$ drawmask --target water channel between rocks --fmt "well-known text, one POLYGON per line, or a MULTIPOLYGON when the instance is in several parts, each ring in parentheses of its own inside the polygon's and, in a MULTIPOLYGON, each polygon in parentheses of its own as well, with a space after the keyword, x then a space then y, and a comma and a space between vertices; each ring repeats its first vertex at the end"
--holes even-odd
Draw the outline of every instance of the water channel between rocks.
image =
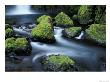
MULTIPOLYGON (((102 60, 101 62, 100 58, 104 58, 106 54, 105 52, 106 52, 105 48, 99 46, 93 45, 87 45, 82 43, 84 42, 79 42, 72 40, 67 39, 62 37, 62 32, 63 28, 57 27, 54 26, 54 34, 56 41, 54 44, 47 44, 39 42, 32 42, 31 40, 32 52, 31 56, 20 56, 18 57, 23 59, 21 64, 16 67, 26 68, 26 66, 30 66, 32 67, 32 71, 43 71, 42 68, 41 64, 39 62, 39 58, 42 56, 54 54, 62 54, 70 56, 75 59, 75 60, 78 64, 83 66, 83 67, 87 68, 87 71, 99 71, 103 69, 102 67, 101 69, 102 64, 102 60)), ((25 20, 28 20, 28 22, 32 21, 31 24, 34 20, 34 17, 38 15, 36 13, 35 15, 35 11, 33 16, 33 13, 28 13, 30 12, 26 11, 28 14, 29 15, 22 13, 13 13, 13 15, 11 10, 10 12, 6 14, 6 20, 10 20, 11 19, 15 21, 13 22, 22 23, 20 22, 24 23, 25 20), (24 14, 22 15, 17 15, 19 14, 24 14), (27 17, 28 15, 28 19, 27 17), (20 16, 20 20, 19 18, 20 16)), ((31 30, 32 29, 24 28, 23 30, 23 27, 19 28, 15 28, 17 27, 15 25, 14 30, 18 35, 25 36, 30 38, 31 36, 30 32, 31 30), (28 29, 28 33, 27 31, 28 29)), ((29 7, 26 8, 30 9, 29 7)), ((32 12, 34 11, 29 11, 32 12)), ((5 64, 8 65, 10 64, 5 64)))

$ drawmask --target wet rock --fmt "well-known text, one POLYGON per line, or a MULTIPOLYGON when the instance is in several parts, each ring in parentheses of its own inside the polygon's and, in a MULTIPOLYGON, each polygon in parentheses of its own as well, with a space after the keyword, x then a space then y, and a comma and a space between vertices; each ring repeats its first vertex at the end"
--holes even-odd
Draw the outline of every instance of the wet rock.
POLYGON ((64 37, 70 38, 74 38, 80 34, 81 30, 81 28, 79 27, 71 27, 69 28, 65 28, 62 32, 64 37))
POLYGON ((71 20, 69 16, 62 12, 58 14, 55 18, 55 20, 56 26, 60 26, 65 27, 72 26, 73 25, 73 21, 71 20))
POLYGON ((86 31, 86 39, 90 40, 99 44, 100 45, 101 45, 105 46, 106 44, 106 25, 96 24, 92 24, 86 31))
POLYGON ((5 51, 6 55, 10 56, 8 55, 12 55, 12 52, 17 55, 30 55, 32 48, 30 44, 27 40, 26 38, 16 38, 18 39, 12 38, 8 38, 7 40, 6 38, 5 45, 6 53, 5 51))
POLYGON ((34 41, 38 41, 48 43, 54 43, 55 41, 54 33, 52 24, 47 16, 45 17, 47 18, 42 19, 38 25, 36 26, 38 27, 33 28, 31 32, 32 36, 34 41))
POLYGON ((69 57, 64 55, 53 55, 55 54, 48 56, 44 58, 43 57, 42 63, 45 71, 78 71, 79 70, 77 64, 76 66, 76 62, 69 57))

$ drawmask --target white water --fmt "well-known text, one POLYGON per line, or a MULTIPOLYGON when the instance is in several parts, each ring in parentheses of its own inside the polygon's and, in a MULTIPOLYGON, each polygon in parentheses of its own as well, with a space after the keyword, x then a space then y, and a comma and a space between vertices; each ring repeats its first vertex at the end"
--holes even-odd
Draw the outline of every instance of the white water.
POLYGON ((84 31, 81 31, 81 34, 77 37, 74 38, 78 39, 82 39, 83 35, 84 35, 84 31))
MULTIPOLYGON (((41 65, 38 62, 39 58, 42 56, 50 55, 53 54, 57 54, 55 55, 61 54, 71 56, 75 58, 80 64, 84 64, 86 66, 90 69, 92 70, 96 70, 97 65, 95 64, 98 64, 98 60, 97 62, 98 56, 101 57, 104 53, 103 49, 95 47, 83 45, 75 42, 74 41, 70 41, 66 39, 65 40, 62 36, 62 30, 64 29, 57 27, 55 27, 54 30, 54 34, 56 41, 56 43, 54 44, 47 44, 39 42, 31 42, 32 49, 32 53, 33 57, 32 58, 32 62, 38 67, 41 65)), ((25 35, 29 36, 30 33, 27 32, 27 33, 24 31, 23 30, 14 28, 14 31, 23 35, 25 35)))
POLYGON ((15 8, 6 13, 6 15, 18 15, 31 14, 37 14, 35 12, 31 10, 31 6, 27 5, 17 5, 14 7, 15 8))

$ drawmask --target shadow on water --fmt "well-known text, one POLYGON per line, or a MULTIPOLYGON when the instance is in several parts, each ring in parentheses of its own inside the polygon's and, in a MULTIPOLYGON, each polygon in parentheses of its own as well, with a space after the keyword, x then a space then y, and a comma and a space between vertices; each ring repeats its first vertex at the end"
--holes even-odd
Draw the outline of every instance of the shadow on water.
MULTIPOLYGON (((80 41, 80 42, 72 40, 67 39, 62 37, 62 32, 63 28, 58 27, 54 27, 54 34, 56 41, 56 43, 52 44, 47 44, 39 42, 32 42, 31 40, 32 52, 31 56, 23 56, 25 57, 19 56, 22 60, 20 64, 13 64, 9 62, 7 63, 6 61, 6 67, 11 65, 12 69, 14 67, 13 71, 43 71, 42 66, 40 63, 40 58, 43 56, 54 54, 61 54, 70 56, 74 58, 77 63, 87 69, 85 70, 88 71, 101 71, 106 70, 102 67, 101 67, 103 62, 102 62, 101 58, 104 58, 104 60, 106 56, 106 49, 102 47, 94 45, 87 45, 80 41)), ((43 14, 35 14, 35 11, 34 14, 30 13, 31 14, 24 14, 20 15, 13 13, 16 15, 9 15, 10 12, 6 12, 6 22, 10 23, 9 22, 11 18, 11 24, 15 24, 14 25, 18 24, 31 23, 33 24, 37 15, 37 17, 41 15, 43 14)), ((14 30, 18 35, 23 36, 30 38, 31 38, 31 34, 30 33, 32 28, 31 27, 30 31, 25 31, 29 29, 27 28, 21 29, 15 26, 14 29, 14 30)), ((28 9, 30 9, 29 7, 28 9)), ((105 62, 105 60, 103 61, 105 62)))

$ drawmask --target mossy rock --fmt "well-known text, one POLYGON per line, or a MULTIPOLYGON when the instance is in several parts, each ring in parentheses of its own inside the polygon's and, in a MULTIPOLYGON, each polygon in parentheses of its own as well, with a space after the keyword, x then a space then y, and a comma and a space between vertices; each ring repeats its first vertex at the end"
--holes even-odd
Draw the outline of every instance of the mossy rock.
POLYGON ((13 52, 16 46, 15 45, 15 38, 11 37, 13 38, 7 38, 5 41, 5 48, 7 53, 13 52))
POLYGON ((5 24, 5 29, 9 29, 8 28, 12 29, 11 25, 7 24, 5 24))
POLYGON ((76 71, 77 70, 76 63, 74 60, 69 57, 65 55, 57 55, 51 54, 53 55, 48 56, 44 59, 42 63, 44 68, 44 70, 49 71, 76 71))
POLYGON ((14 32, 11 28, 7 28, 5 31, 5 37, 6 39, 14 36, 14 32))
POLYGON ((78 15, 73 15, 72 19, 74 20, 78 20, 78 15))
POLYGON ((92 8, 92 6, 86 5, 81 5, 78 12, 78 20, 80 24, 88 24, 91 20, 92 8))
POLYGON ((68 26, 72 26, 73 24, 73 22, 69 16, 62 12, 58 14, 55 18, 55 22, 57 26, 65 26, 63 27, 68 26))
POLYGON ((28 42, 26 39, 27 38, 17 38, 15 42, 16 46, 16 48, 22 48, 27 46, 28 42))
POLYGON ((86 31, 87 36, 86 34, 87 39, 94 40, 94 41, 99 43, 104 44, 106 43, 106 25, 96 24, 92 24, 86 31))
POLYGON ((37 25, 37 27, 33 28, 31 33, 33 37, 36 41, 39 41, 49 43, 55 42, 55 39, 52 25, 51 23, 48 23, 48 21, 41 21, 40 24, 37 25))
POLYGON ((24 55, 22 54, 26 55, 30 53, 31 51, 31 47, 29 43, 26 38, 18 38, 16 39, 12 37, 13 38, 8 38, 5 40, 5 44, 6 54, 12 53, 13 52, 17 55, 24 55))
POLYGON ((50 16, 46 15, 43 15, 37 19, 37 23, 40 23, 42 21, 49 21, 47 22, 52 23, 52 18, 50 16))
POLYGON ((96 7, 95 12, 95 23, 98 24, 106 24, 106 6, 105 5, 101 5, 100 7, 100 5, 96 7))
POLYGON ((69 28, 65 28, 62 32, 64 37, 71 38, 73 38, 77 36, 77 34, 78 36, 81 31, 81 27, 71 27, 69 28))

